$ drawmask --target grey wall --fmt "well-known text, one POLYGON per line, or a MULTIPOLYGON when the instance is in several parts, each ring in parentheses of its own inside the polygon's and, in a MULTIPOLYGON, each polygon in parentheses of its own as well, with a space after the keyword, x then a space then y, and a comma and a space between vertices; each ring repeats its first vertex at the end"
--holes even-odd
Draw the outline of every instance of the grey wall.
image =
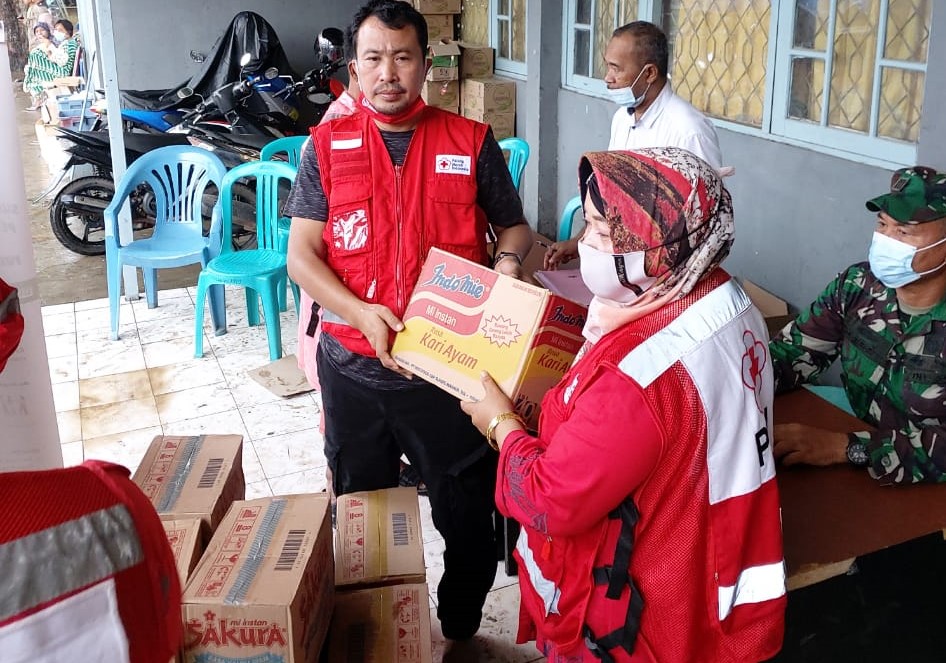
POLYGON ((207 53, 237 12, 246 10, 255 11, 272 24, 292 64, 300 74, 313 67, 315 61, 312 45, 319 31, 330 26, 345 28, 359 2, 301 2, 297 0, 206 0, 163 0, 159 3, 149 0, 122 0, 112 4, 120 87, 128 89, 158 89, 170 87, 185 81, 201 67, 188 57, 191 50, 207 53))

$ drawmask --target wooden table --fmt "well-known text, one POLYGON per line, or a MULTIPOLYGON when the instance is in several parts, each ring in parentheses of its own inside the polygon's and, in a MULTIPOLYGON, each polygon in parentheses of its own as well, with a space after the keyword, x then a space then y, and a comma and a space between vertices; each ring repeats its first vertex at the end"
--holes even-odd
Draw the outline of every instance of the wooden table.
MULTIPOLYGON (((789 590, 801 588, 847 572, 856 557, 946 529, 946 485, 922 484, 903 486, 882 486, 870 477, 866 469, 842 465, 827 467, 779 467, 777 477, 781 497, 784 545, 789 590)), ((775 399, 773 416, 776 423, 800 422, 840 432, 866 429, 864 423, 803 388, 775 399)))

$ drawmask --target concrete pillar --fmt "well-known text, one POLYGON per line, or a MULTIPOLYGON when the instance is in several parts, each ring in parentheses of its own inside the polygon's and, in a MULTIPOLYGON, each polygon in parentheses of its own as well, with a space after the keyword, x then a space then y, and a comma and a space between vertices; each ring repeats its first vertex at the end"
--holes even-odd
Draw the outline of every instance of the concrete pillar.
POLYGON ((528 74, 526 82, 525 104, 517 112, 526 116, 525 140, 529 143, 531 152, 525 175, 525 215, 539 232, 554 238, 560 209, 557 198, 559 127, 558 108, 562 60, 562 19, 563 3, 527 0, 526 42, 528 74))
POLYGON ((0 375, 0 471, 48 469, 62 467, 62 456, 51 384, 27 207, 24 175, 17 136, 17 124, 9 57, 4 35, 0 29, 0 153, 4 154, 3 176, 0 180, 0 278, 18 289, 21 312, 25 320, 24 336, 0 375))

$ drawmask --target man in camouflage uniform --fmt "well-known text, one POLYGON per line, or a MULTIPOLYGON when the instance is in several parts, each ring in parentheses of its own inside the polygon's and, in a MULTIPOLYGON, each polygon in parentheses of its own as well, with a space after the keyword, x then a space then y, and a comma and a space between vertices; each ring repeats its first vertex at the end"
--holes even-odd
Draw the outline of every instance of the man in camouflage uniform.
POLYGON ((867 201, 867 209, 879 213, 868 261, 850 266, 825 288, 816 301, 770 343, 778 393, 812 382, 840 356, 844 390, 855 414, 875 430, 842 434, 796 423, 776 426, 774 454, 786 464, 826 465, 847 462, 868 467, 871 476, 886 484, 946 480, 946 260, 946 174, 919 166, 894 172, 890 192, 867 201))

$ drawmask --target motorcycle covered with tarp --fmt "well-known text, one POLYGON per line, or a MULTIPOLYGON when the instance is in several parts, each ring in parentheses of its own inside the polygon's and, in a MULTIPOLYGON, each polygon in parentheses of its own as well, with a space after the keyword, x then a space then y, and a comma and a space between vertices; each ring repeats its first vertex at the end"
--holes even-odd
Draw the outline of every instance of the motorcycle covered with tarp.
POLYGON ((243 77, 261 77, 266 70, 274 68, 282 75, 298 80, 298 76, 292 68, 275 30, 262 16, 250 11, 242 11, 233 18, 223 35, 216 42, 201 69, 188 80, 167 90, 122 91, 122 104, 124 108, 148 111, 166 111, 183 108, 191 108, 202 98, 208 98, 217 90, 228 83, 239 81, 243 77), (179 94, 184 88, 192 91, 193 102, 179 94), (241 61, 247 53, 251 57, 244 67, 241 61))

